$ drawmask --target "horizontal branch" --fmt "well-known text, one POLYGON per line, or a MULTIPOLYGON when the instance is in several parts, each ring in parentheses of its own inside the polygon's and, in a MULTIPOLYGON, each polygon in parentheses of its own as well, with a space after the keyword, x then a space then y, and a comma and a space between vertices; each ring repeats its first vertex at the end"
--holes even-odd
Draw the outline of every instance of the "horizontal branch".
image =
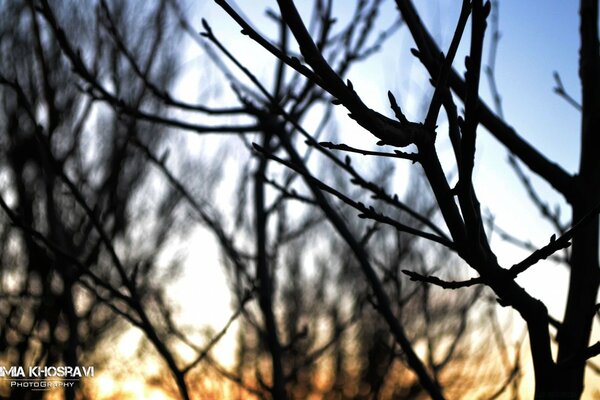
POLYGON ((128 115, 133 118, 158 124, 174 128, 190 131, 199 134, 237 134, 258 132, 260 128, 256 125, 219 125, 215 126, 205 125, 201 125, 161 116, 153 113, 149 113, 136 108, 131 107, 121 100, 111 95, 104 93, 95 93, 92 91, 88 91, 95 100, 104 101, 113 106, 117 111, 128 115))
POLYGON ((402 270, 403 273, 409 277, 411 281, 424 282, 422 283, 432 284, 441 287, 445 289, 456 289, 469 287, 480 284, 484 283, 480 277, 476 278, 472 278, 468 280, 464 281, 445 281, 439 278, 434 276, 430 276, 422 275, 416 272, 408 270, 402 270))
POLYGON ((329 149, 345 151, 365 155, 371 155, 375 156, 384 157, 397 158, 410 160, 414 162, 418 161, 418 154, 414 153, 409 153, 396 150, 392 153, 385 152, 371 151, 352 147, 345 144, 337 144, 330 142, 319 142, 319 145, 329 149))

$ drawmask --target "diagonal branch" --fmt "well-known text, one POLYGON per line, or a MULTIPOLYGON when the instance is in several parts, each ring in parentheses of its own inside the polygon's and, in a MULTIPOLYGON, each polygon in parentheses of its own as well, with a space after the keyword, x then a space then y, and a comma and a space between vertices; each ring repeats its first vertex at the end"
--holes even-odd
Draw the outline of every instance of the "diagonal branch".
POLYGON ((353 252, 378 301, 377 308, 388 325, 396 341, 405 353, 408 363, 417 376, 421 385, 434 400, 443 400, 444 396, 440 388, 434 381, 421 360, 416 353, 401 324, 392 311, 390 300, 385 291, 380 280, 370 262, 367 252, 356 240, 341 217, 331 206, 321 190, 315 184, 314 180, 307 179, 310 175, 296 151, 289 142, 287 135, 283 133, 280 137, 293 163, 300 168, 306 183, 321 206, 321 208, 334 227, 343 238, 353 252))
POLYGON ((264 156, 281 164, 293 170, 302 175, 305 180, 309 180, 313 186, 316 186, 320 191, 329 193, 360 212, 358 218, 369 219, 392 226, 399 231, 408 233, 441 244, 450 249, 454 249, 454 244, 443 237, 417 229, 399 222, 394 219, 376 211, 372 206, 367 206, 361 202, 355 201, 346 195, 311 175, 305 168, 304 165, 299 164, 292 161, 285 160, 270 153, 255 143, 254 145, 255 150, 264 156))
POLYGON ((586 215, 578 222, 557 239, 555 235, 552 235, 549 243, 545 246, 535 251, 522 261, 512 266, 509 270, 514 277, 521 273, 541 260, 545 259, 560 250, 568 247, 571 245, 570 241, 578 230, 579 230, 593 221, 600 211, 600 204, 598 204, 586 215))
MULTIPOLYGON (((481 100, 478 108, 480 122, 490 133, 513 153, 533 171, 544 179, 570 202, 573 195, 573 177, 560 166, 547 158, 518 134, 514 129, 490 110, 490 108, 481 100)), ((435 77, 439 70, 439 66, 442 61, 440 55, 440 50, 423 23, 410 0, 396 0, 397 5, 419 49, 418 56, 420 60, 427 69, 432 77, 435 77)), ((466 96, 466 85, 464 81, 456 71, 452 70, 449 77, 449 84, 453 91, 465 102, 466 96)))

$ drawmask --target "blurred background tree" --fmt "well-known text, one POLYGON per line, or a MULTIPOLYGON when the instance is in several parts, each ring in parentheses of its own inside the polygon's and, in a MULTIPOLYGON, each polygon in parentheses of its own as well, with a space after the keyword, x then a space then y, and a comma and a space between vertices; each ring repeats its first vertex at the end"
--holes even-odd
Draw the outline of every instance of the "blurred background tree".
MULTIPOLYGON (((179 259, 173 258, 168 269, 158 269, 160 254, 170 242, 185 234, 187 225, 180 210, 181 194, 163 184, 153 172, 148 158, 131 143, 139 142, 156 151, 162 151, 168 140, 162 127, 127 116, 94 101, 86 91, 86 83, 77 76, 45 20, 39 14, 40 5, 32 1, 2 1, 0 16, 0 46, 3 55, 0 64, 0 122, 2 195, 0 307, 0 358, 3 365, 96 365, 99 371, 107 355, 102 350, 103 343, 121 333, 133 321, 156 335, 154 342, 167 341, 160 333, 160 326, 152 327, 151 318, 159 325, 159 315, 165 311, 153 304, 168 305, 162 298, 166 285, 176 275, 179 259)), ((157 116, 163 114, 162 107, 140 80, 115 43, 109 40, 111 30, 119 29, 133 56, 140 61, 144 73, 157 87, 165 89, 174 84, 177 54, 169 44, 178 39, 177 27, 164 2, 113 2, 107 3, 53 2, 52 8, 65 34, 74 41, 95 79, 110 87, 114 94, 136 107, 144 107, 157 116)), ((41 398, 44 392, 10 390, 10 398, 41 398)), ((72 400, 82 387, 64 388, 64 397, 72 400)), ((8 394, 7 381, 2 381, 4 395, 8 394)))

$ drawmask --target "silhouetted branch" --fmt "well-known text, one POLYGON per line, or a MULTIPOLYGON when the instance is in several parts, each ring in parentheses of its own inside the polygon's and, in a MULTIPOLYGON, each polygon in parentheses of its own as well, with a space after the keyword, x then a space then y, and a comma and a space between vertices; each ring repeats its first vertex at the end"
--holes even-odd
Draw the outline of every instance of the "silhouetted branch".
POLYGON ((440 108, 443 102, 443 98, 449 94, 447 84, 448 77, 451 70, 454 59, 470 14, 472 6, 470 0, 463 0, 458 22, 446 57, 444 57, 438 75, 433 82, 435 86, 435 88, 424 123, 428 127, 435 129, 436 124, 440 108))
MULTIPOLYGON (((572 176, 557 164, 549 160, 535 148, 528 143, 511 127, 489 109, 484 102, 479 101, 479 122, 484 126, 502 143, 534 172, 542 177, 569 200, 572 194, 572 176)), ((428 70, 432 79, 438 74, 440 62, 440 51, 416 11, 410 0, 396 0, 399 9, 419 49, 419 58, 428 70)), ((450 86, 464 102, 466 96, 466 87, 465 83, 456 71, 452 70, 449 79, 450 86)))
POLYGON ((573 367, 582 362, 600 355, 600 340, 594 344, 588 347, 583 351, 579 354, 558 363, 558 367, 561 369, 568 369, 573 367))
MULTIPOLYGON (((316 205, 313 199, 312 199, 307 196, 302 195, 298 193, 293 189, 289 189, 275 181, 271 179, 264 178, 265 183, 267 183, 272 186, 280 192, 282 196, 282 199, 294 199, 306 204, 312 205, 316 205)), ((272 212, 272 208, 269 208, 268 212, 272 212)))
POLYGON ((516 276, 541 260, 545 259, 560 250, 568 247, 571 245, 570 241, 578 230, 579 230, 595 219, 600 211, 600 204, 598 204, 584 217, 558 238, 553 234, 549 243, 545 246, 535 251, 522 261, 519 263, 512 266, 509 271, 511 272, 512 276, 516 276))
POLYGON ((186 374, 206 358, 212 349, 221 339, 227 332, 235 320, 241 315, 246 304, 248 302, 252 299, 250 294, 243 298, 238 308, 231 316, 221 330, 215 335, 211 339, 202 349, 197 346, 192 346, 198 353, 197 357, 185 367, 181 370, 184 375, 186 374))
POLYGON ((388 325, 396 341, 405 353, 409 365, 417 375, 421 384, 428 393, 435 399, 443 399, 444 397, 440 389, 432 379, 422 362, 414 351, 412 346, 398 320, 392 312, 390 301, 369 261, 366 251, 358 244, 342 219, 329 204, 314 180, 310 179, 310 174, 302 164, 300 158, 293 147, 288 143, 286 135, 281 135, 280 138, 292 160, 293 164, 298 166, 301 174, 327 217, 346 242, 355 255, 372 289, 377 300, 377 308, 388 325))
POLYGON ((545 218, 554 226, 558 233, 563 233, 565 229, 560 220, 560 208, 556 208, 553 212, 550 208, 549 204, 543 200, 534 187, 529 177, 525 173, 513 155, 509 155, 508 160, 510 165, 513 169, 526 190, 529 197, 534 204, 540 211, 545 218))
POLYGON ((566 91, 563 84, 559 74, 555 71, 553 75, 556 85, 554 88, 554 92, 560 96, 564 99, 577 110, 581 112, 583 107, 570 95, 566 91))
POLYGON ((520 376, 521 372, 520 357, 521 359, 520 350, 520 346, 517 350, 515 357, 514 365, 508 374, 503 384, 494 392, 489 396, 489 400, 493 400, 498 398, 507 391, 513 381, 514 382, 520 376))
POLYGON ((445 239, 436 235, 413 228, 397 221, 383 214, 378 212, 371 206, 368 207, 361 202, 355 201, 346 195, 316 178, 309 173, 305 174, 303 167, 290 161, 285 160, 270 153, 258 145, 254 144, 255 149, 264 156, 277 162, 293 170, 302 175, 305 179, 309 180, 321 190, 333 195, 345 203, 360 211, 358 217, 371 219, 391 226, 401 231, 416 235, 441 244, 449 248, 453 248, 453 244, 445 239))
POLYGON ((493 101, 493 105, 498 116, 502 119, 504 119, 501 97, 496 82, 495 77, 496 59, 501 35, 499 29, 499 0, 492 0, 492 7, 490 16, 491 24, 490 23, 491 31, 491 40, 488 52, 488 62, 485 71, 493 101))
MULTIPOLYGON (((122 293, 117 289, 112 286, 103 279, 92 272, 89 268, 82 264, 79 260, 68 253, 50 240, 40 232, 25 224, 22 220, 7 204, 2 196, 0 196, 0 206, 9 217, 13 224, 21 229, 29 236, 40 242, 52 252, 68 261, 79 270, 80 274, 89 276, 95 284, 107 290, 114 297, 128 304, 131 300, 130 296, 122 293)), ((107 299, 99 294, 92 286, 83 281, 81 282, 83 285, 91 290, 110 307, 116 312, 132 323, 137 326, 141 326, 141 322, 137 319, 117 308, 107 299)))
MULTIPOLYGON (((494 224, 493 229, 494 229, 493 233, 497 234, 501 239, 509 243, 519 247, 530 252, 536 251, 539 247, 534 245, 531 241, 521 239, 514 236, 502 228, 494 224)), ((554 254, 550 256, 549 255, 548 259, 561 263, 568 264, 568 258, 557 254, 554 254)))
MULTIPOLYGON (((89 69, 86 65, 79 52, 74 49, 63 30, 58 23, 51 9, 46 1, 42 1, 42 7, 40 11, 46 19, 53 30, 57 40, 65 54, 72 64, 74 71, 84 79, 91 87, 85 91, 95 99, 105 101, 109 103, 119 111, 136 118, 173 127, 191 131, 198 133, 240 133, 257 132, 257 126, 204 126, 174 119, 160 116, 155 113, 147 112, 135 107, 130 106, 123 100, 115 96, 100 83, 97 78, 89 69)), ((190 109, 190 105, 186 105, 178 102, 177 107, 190 109)), ((165 99, 169 97, 167 93, 162 93, 161 98, 165 99)), ((157 92, 160 93, 160 89, 153 87, 157 92)), ((144 74, 140 70, 139 74, 144 74)))
POLYGON ((208 354, 205 359, 217 373, 241 387, 244 390, 257 396, 262 399, 266 399, 265 394, 259 389, 252 387, 245 383, 242 377, 235 375, 237 374, 232 373, 224 368, 215 360, 208 354))
POLYGON ((398 150, 394 150, 394 153, 390 153, 373 151, 355 148, 342 143, 343 144, 335 144, 331 142, 319 142, 319 145, 324 147, 328 149, 345 151, 365 155, 371 155, 375 156, 405 159, 415 162, 418 160, 418 155, 414 153, 410 153, 402 152, 398 150))
MULTIPOLYGON (((215 108, 207 107, 202 104, 193 104, 176 99, 165 89, 161 89, 152 82, 148 75, 148 68, 142 68, 126 44, 113 18, 110 10, 105 0, 100 2, 106 20, 108 21, 107 28, 119 50, 127 60, 136 74, 157 98, 163 100, 165 104, 184 110, 205 113, 209 115, 236 115, 243 114, 245 110, 241 107, 227 108, 215 108)), ((153 44, 153 53, 155 52, 154 48, 157 48, 160 41, 156 39, 153 44)), ((151 59, 155 55, 151 55, 147 58, 151 59)))
POLYGON ((464 281, 445 281, 437 277, 433 276, 426 276, 413 271, 403 269, 402 271, 405 275, 409 276, 412 281, 421 282, 431 284, 447 289, 456 289, 469 287, 480 284, 484 283, 481 278, 472 278, 468 280, 464 281))
POLYGON ((150 149, 138 140, 132 138, 132 144, 142 150, 148 159, 154 163, 165 176, 170 184, 182 195, 191 206, 200 218, 201 221, 214 233, 228 258, 233 262, 240 273, 247 273, 248 268, 243 261, 244 255, 234 244, 233 241, 218 222, 217 216, 211 216, 209 210, 191 195, 189 191, 171 172, 166 166, 165 161, 154 155, 150 149))

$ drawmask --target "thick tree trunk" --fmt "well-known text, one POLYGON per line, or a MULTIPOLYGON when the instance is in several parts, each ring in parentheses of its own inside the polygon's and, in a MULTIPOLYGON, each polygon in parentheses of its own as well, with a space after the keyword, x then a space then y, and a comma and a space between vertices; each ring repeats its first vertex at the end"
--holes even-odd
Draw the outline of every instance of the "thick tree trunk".
MULTIPOLYGON (((560 375, 557 394, 563 398, 579 398, 583 390, 586 361, 583 354, 589 343, 600 278, 600 272, 598 260, 599 234, 598 217, 597 215, 574 236, 573 241, 568 299, 563 323, 558 336, 559 347, 558 356, 558 364, 560 375)), ((581 153, 579 171, 575 184, 575 189, 571 200, 573 209, 573 223, 579 221, 595 206, 600 202, 600 159, 597 154, 600 149, 600 84, 600 64, 598 34, 598 0, 581 0, 580 7, 581 24, 580 29, 581 40, 579 73, 582 87, 582 114, 581 153)))
MULTIPOLYGON (((265 338, 267 347, 271 356, 272 368, 272 396, 274 400, 287 400, 282 360, 282 350, 277 330, 277 324, 273 308, 273 296, 274 292, 272 271, 269 271, 269 265, 267 251, 267 217, 265 211, 265 183, 264 179, 267 165, 267 158, 261 158, 254 176, 255 226, 257 239, 256 244, 257 257, 256 264, 256 275, 258 279, 259 303, 264 320, 265 338)), ((267 149, 270 145, 270 134, 265 134, 262 145, 267 149)))

